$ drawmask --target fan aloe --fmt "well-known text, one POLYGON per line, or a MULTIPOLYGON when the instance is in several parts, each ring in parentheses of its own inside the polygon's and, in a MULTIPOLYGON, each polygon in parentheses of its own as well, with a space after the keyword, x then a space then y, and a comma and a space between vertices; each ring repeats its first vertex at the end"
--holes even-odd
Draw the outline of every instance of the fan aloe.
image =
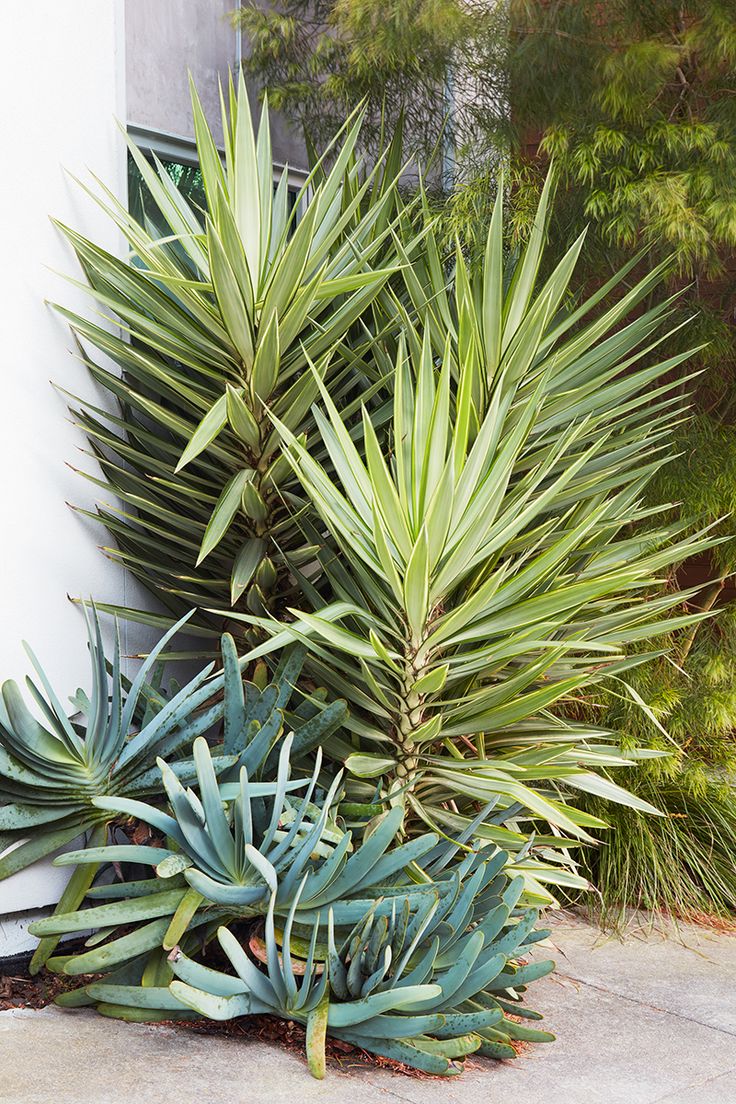
POLYGON ((330 814, 341 780, 336 777, 327 794, 312 805, 321 765, 318 755, 312 778, 287 782, 291 737, 282 744, 275 783, 249 782, 242 767, 240 783, 217 783, 203 741, 195 746, 200 798, 166 781, 173 817, 135 802, 117 800, 117 811, 140 816, 166 836, 170 849, 123 846, 63 855, 63 863, 128 862, 156 863, 157 879, 93 886, 88 896, 118 900, 33 923, 31 931, 48 936, 94 930, 86 951, 50 960, 49 966, 72 975, 105 974, 58 998, 64 1006, 95 1004, 103 1015, 139 1020, 185 1018, 193 1014, 218 1019, 265 1012, 306 1023, 310 1067, 317 1077, 324 1075, 326 1033, 435 1074, 460 1072, 454 1061, 476 1051, 494 1058, 515 1057, 512 1039, 547 1041, 553 1036, 521 1025, 513 1017, 540 1018, 520 1004, 526 984, 552 970, 552 962, 518 963, 546 933, 533 930, 538 913, 517 907, 525 885, 505 852, 481 844, 474 835, 489 811, 484 808, 453 843, 429 833, 399 846, 395 840, 402 812, 395 807, 362 832, 351 851, 351 837, 330 814), (238 977, 221 974, 201 960, 216 933, 238 977), (302 790, 292 823, 283 823, 288 790, 302 790))
POLYGON ((342 779, 337 775, 318 802, 315 796, 322 762, 319 750, 311 778, 289 780, 291 748, 296 739, 292 733, 281 742, 275 781, 250 781, 247 767, 241 765, 238 782, 218 782, 206 741, 198 738, 193 749, 199 793, 184 789, 166 763, 159 764, 172 815, 140 801, 111 797, 95 799, 97 808, 142 820, 164 836, 165 846, 113 845, 65 853, 55 860, 58 865, 136 864, 155 867, 155 878, 98 885, 89 889, 87 897, 108 899, 110 903, 61 913, 32 923, 32 934, 57 937, 81 931, 137 924, 137 931, 112 938, 64 963, 66 973, 89 973, 123 963, 161 945, 170 950, 189 929, 212 922, 265 914, 270 893, 276 893, 275 905, 280 913, 288 912, 298 896, 300 918, 314 917, 315 911, 331 906, 340 923, 352 923, 369 907, 364 894, 431 850, 438 841, 432 833, 394 847, 401 819, 397 809, 384 816, 354 855, 351 833, 336 824, 334 807, 342 779))
MULTIPOLYGON (((4 852, 0 860, 0 880, 59 849, 88 830, 92 847, 105 842, 107 826, 116 814, 98 803, 103 795, 157 795, 160 777, 155 764, 158 756, 175 759, 167 769, 186 784, 195 776, 196 762, 182 755, 182 748, 221 720, 229 689, 232 696, 234 679, 212 674, 214 663, 207 666, 169 698, 160 689, 155 667, 161 651, 187 619, 186 615, 156 644, 130 684, 122 675, 118 627, 109 678, 99 620, 95 608, 87 622, 92 676, 91 696, 80 693, 75 701, 80 711, 69 717, 33 652, 27 649, 41 686, 28 677, 28 688, 43 717, 43 724, 30 712, 15 681, 3 682, 0 709, 0 830, 3 834, 4 852)), ((74 872, 60 903, 62 912, 79 906, 97 870, 96 866, 74 872)), ((238 755, 217 755, 212 768, 219 773, 237 762, 238 755)), ((33 961, 38 968, 55 944, 54 940, 45 942, 33 961)))
POLYGON ((679 560, 714 543, 706 531, 691 537, 687 522, 660 524, 639 536, 630 526, 659 512, 642 504, 643 490, 667 458, 668 435, 685 411, 681 388, 667 373, 685 355, 640 369, 662 338, 651 337, 667 313, 667 304, 655 306, 621 328, 621 320, 661 278, 662 271, 646 277, 598 318, 585 320, 601 296, 560 317, 581 242, 576 243, 540 288, 536 288, 546 214, 546 191, 533 235, 515 268, 504 273, 499 197, 481 273, 469 273, 459 255, 455 273, 458 322, 439 292, 418 328, 406 322, 407 349, 400 340, 393 375, 394 402, 389 450, 383 450, 370 413, 363 409, 363 439, 355 439, 318 372, 312 369, 322 402, 314 414, 330 468, 272 412, 289 461, 322 523, 301 520, 308 539, 316 544, 325 529, 332 540, 320 555, 320 571, 300 575, 307 608, 292 608, 293 623, 235 613, 273 638, 250 652, 250 659, 297 640, 309 649, 308 670, 349 702, 352 743, 341 745, 353 795, 371 794, 374 787, 358 779, 376 778, 379 793, 430 826, 454 831, 472 815, 476 803, 497 795, 512 827, 529 818, 547 822, 558 835, 590 840, 585 828, 603 826, 571 805, 568 797, 578 789, 652 813, 654 809, 594 770, 624 763, 614 734, 560 717, 583 690, 604 678, 615 679, 648 656, 626 648, 686 623, 690 616, 670 613, 690 595, 662 588, 660 574, 679 560))
MULTIPOLYGON (((295 752, 305 755, 344 721, 346 706, 340 699, 326 706, 319 693, 287 710, 303 658, 298 649, 288 652, 267 685, 263 669, 256 671, 261 685, 244 681, 233 639, 226 634, 221 641, 223 668, 213 675, 214 664, 207 665, 186 685, 170 694, 161 689, 160 653, 189 617, 185 617, 157 642, 131 683, 122 675, 119 637, 116 629, 112 662, 106 661, 98 613, 93 606, 87 623, 93 683, 89 697, 80 690, 74 700, 79 712, 69 717, 34 654, 28 649, 41 686, 28 678, 28 687, 46 723, 40 723, 27 707, 17 684, 5 681, 0 702, 0 828, 4 852, 0 858, 0 879, 6 878, 89 831, 85 863, 74 872, 59 902, 57 914, 78 910, 101 864, 95 856, 104 851, 109 824, 124 815, 146 795, 156 801, 165 793, 160 777, 163 770, 170 788, 181 788, 198 779, 204 758, 210 778, 236 778, 239 770, 260 768, 283 733, 285 712, 292 727, 295 752), (210 756, 200 735, 212 731, 223 721, 222 741, 210 756), (197 755, 183 751, 194 739, 197 755)), ((34 957, 33 968, 37 969, 54 949, 57 938, 47 938, 34 957)), ((146 806, 154 822, 163 815, 156 806, 146 806)))
MULTIPOLYGON (((196 605, 198 629, 205 638, 223 626, 204 611, 217 604, 261 611, 269 605, 269 596, 288 587, 288 565, 310 555, 283 502, 291 476, 264 408, 266 403, 299 436, 311 427, 310 406, 318 392, 306 361, 331 350, 330 360, 321 360, 333 394, 344 402, 346 411, 378 376, 366 351, 372 343, 364 324, 376 296, 398 266, 393 240, 396 176, 400 168, 398 140, 374 169, 365 173, 356 154, 361 119, 351 121, 330 147, 331 168, 321 159, 289 207, 287 171, 274 192, 268 108, 265 104, 256 137, 243 80, 229 89, 229 118, 223 101, 224 161, 217 149, 194 87, 192 93, 194 123, 207 210, 196 209, 181 195, 161 163, 153 166, 131 140, 128 144, 157 213, 152 223, 139 224, 106 188, 98 201, 121 231, 131 253, 123 261, 67 227, 60 227, 73 246, 103 319, 114 316, 124 333, 118 337, 105 326, 60 308, 80 340, 112 360, 118 371, 98 365, 82 348, 82 357, 118 414, 75 400, 75 412, 102 470, 102 480, 92 479, 121 501, 121 508, 100 506, 98 511, 119 547, 107 551, 126 565, 175 615, 196 605), (359 322, 356 341, 348 332, 359 322)), ((171 619, 126 609, 126 616, 168 625, 171 619)))
MULTIPOLYGON (((265 1012, 306 1023, 309 1067, 317 1078, 325 1075, 324 1043, 327 1034, 432 1074, 460 1073, 455 1061, 474 1051, 493 1058, 515 1058, 512 1038, 547 1042, 555 1036, 520 1025, 506 1013, 539 1018, 520 1004, 525 985, 551 971, 554 963, 545 960, 525 965, 516 964, 548 932, 532 930, 539 914, 534 910, 512 916, 524 883, 520 877, 511 881, 501 873, 507 854, 472 853, 448 878, 444 844, 435 847, 423 869, 435 881, 417 902, 397 888, 389 898, 378 897, 364 915, 336 941, 333 911, 328 912, 327 944, 320 942, 319 915, 310 929, 300 929, 297 896, 280 933, 274 923, 276 893, 272 895, 266 919, 264 953, 268 975, 264 976, 228 927, 218 929, 219 940, 238 977, 215 972, 177 951, 171 958, 176 979, 169 987, 172 996, 184 1006, 214 1020, 265 1012)), ((87 994, 106 1000, 120 1000, 113 987, 91 985, 87 994)))

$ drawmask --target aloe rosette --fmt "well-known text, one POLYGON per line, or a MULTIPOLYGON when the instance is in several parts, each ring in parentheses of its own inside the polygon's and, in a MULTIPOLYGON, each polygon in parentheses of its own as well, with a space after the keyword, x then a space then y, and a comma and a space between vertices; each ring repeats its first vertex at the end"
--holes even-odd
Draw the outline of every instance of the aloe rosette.
MULTIPOLYGON (((525 961, 546 933, 535 930, 537 910, 519 908, 524 879, 509 868, 509 855, 497 849, 479 847, 474 832, 488 810, 484 809, 455 843, 428 834, 404 845, 394 842, 402 811, 392 808, 349 854, 350 835, 320 835, 331 855, 314 849, 331 800, 324 800, 320 827, 305 830, 301 844, 297 840, 319 766, 299 804, 295 822, 278 843, 271 833, 243 849, 251 873, 237 901, 206 901, 200 912, 202 881, 191 882, 190 852, 173 851, 162 859, 159 870, 185 882, 160 893, 156 882, 130 882, 131 898, 51 920, 55 932, 98 928, 103 939, 112 924, 136 925, 133 931, 83 953, 52 960, 52 967, 74 975, 100 971, 106 975, 58 998, 63 1005, 93 1004, 106 1016, 149 1021, 197 1016, 224 1019, 265 1012, 305 1024, 310 1068, 318 1078, 324 1075, 327 1034, 434 1074, 459 1073, 461 1060, 471 1052, 498 1059, 515 1057, 514 1040, 547 1041, 554 1036, 517 1021, 540 1018, 522 1002, 526 985, 554 968, 549 960, 525 961), (226 974, 207 965, 208 945, 215 936, 236 974, 226 974)), ((251 796, 275 809, 283 808, 286 752, 282 750, 281 782, 258 788, 251 796)))
MULTIPOLYGON (((89 696, 80 692, 74 702, 79 711, 69 716, 34 654, 28 651, 39 682, 27 678, 28 688, 42 720, 30 711, 16 682, 4 681, 0 706, 0 831, 5 849, 0 861, 0 880, 65 846, 86 831, 93 848, 105 842, 108 825, 118 814, 99 803, 103 797, 134 797, 158 794, 160 779, 156 758, 171 760, 168 770, 186 784, 196 776, 195 761, 182 751, 201 733, 207 732, 222 719, 227 691, 225 676, 209 664, 182 687, 168 695, 161 690, 157 661, 170 638, 189 620, 186 615, 156 644, 130 683, 122 675, 119 637, 116 626, 113 658, 108 670, 97 611, 93 609, 88 621, 92 684, 89 696)), ((96 864, 75 871, 59 903, 63 912, 77 907, 84 897, 98 868, 96 864)), ((218 773, 237 762, 237 755, 217 755, 212 766, 218 773)), ((45 941, 33 959, 36 970, 55 946, 55 940, 45 941)))
MULTIPOLYGON (((413 896, 405 884, 373 889, 374 902, 337 942, 334 910, 328 910, 326 943, 318 915, 306 930, 295 898, 282 930, 275 928, 275 893, 265 919, 265 975, 228 927, 219 927, 218 940, 235 972, 234 976, 215 971, 177 950, 170 961, 176 978, 169 986, 170 995, 184 1007, 215 1020, 266 1012, 306 1024, 309 1067, 317 1078, 325 1075, 325 1039, 327 1034, 434 1075, 458 1073, 462 1067, 458 1062, 471 1052, 494 1058, 514 1058, 513 1040, 551 1041, 554 1035, 519 1023, 508 1014, 534 1020, 540 1017, 521 1003, 525 985, 554 969, 549 960, 520 964, 546 932, 533 930, 539 914, 535 910, 515 911, 522 888, 522 878, 509 879, 502 871, 508 856, 499 851, 489 858, 482 852, 474 854, 449 876, 443 873, 443 845, 435 844, 426 857, 425 872, 434 875, 433 883, 413 896)), ((116 996, 114 989, 91 985, 89 994, 108 999, 116 996)))

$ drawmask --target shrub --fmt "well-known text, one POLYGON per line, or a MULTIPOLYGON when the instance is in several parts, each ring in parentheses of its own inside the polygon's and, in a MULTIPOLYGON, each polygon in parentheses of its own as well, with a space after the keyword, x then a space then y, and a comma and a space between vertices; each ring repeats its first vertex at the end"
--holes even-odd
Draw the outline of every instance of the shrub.
POLYGON ((286 172, 274 194, 268 109, 264 109, 256 138, 244 85, 236 92, 230 88, 230 118, 223 114, 227 164, 223 165, 193 89, 193 111, 207 212, 188 203, 160 163, 154 168, 131 141, 130 148, 157 214, 143 226, 106 192, 100 201, 131 250, 124 261, 62 225, 82 267, 87 288, 105 318, 115 315, 123 335, 59 307, 84 346, 112 360, 113 371, 82 353, 95 382, 109 395, 117 415, 84 403, 73 406, 109 490, 122 507, 100 506, 98 512, 118 546, 108 554, 123 563, 172 614, 164 618, 126 608, 123 615, 166 627, 196 606, 189 630, 205 641, 218 637, 224 623, 207 612, 212 606, 262 611, 291 592, 290 568, 310 557, 287 503, 293 488, 266 407, 300 436, 313 428, 310 408, 318 392, 307 362, 315 359, 347 412, 381 383, 370 353, 372 336, 364 330, 373 303, 398 264, 392 242, 398 148, 391 148, 373 170, 363 174, 356 153, 361 119, 348 124, 329 149, 331 168, 320 160, 289 209, 286 172))
MULTIPOLYGON (((706 616, 678 611, 687 594, 662 587, 662 572, 719 539, 644 502, 645 488, 666 462, 673 429, 686 413, 686 397, 670 372, 687 354, 656 362, 671 304, 650 302, 664 268, 627 285, 636 258, 591 297, 578 303, 571 288, 582 237, 541 277, 551 181, 545 187, 529 240, 518 256, 505 252, 501 185, 483 258, 442 255, 422 190, 408 206, 395 187, 400 155, 395 141, 379 166, 366 173, 357 154, 358 124, 352 125, 315 169, 300 199, 300 221, 286 212, 283 187, 272 198, 267 115, 254 138, 243 85, 231 91, 224 166, 193 99, 207 211, 196 210, 133 149, 169 233, 150 232, 117 206, 106 204, 132 248, 121 262, 69 230, 93 296, 121 322, 129 341, 71 315, 79 340, 114 357, 120 376, 86 360, 95 379, 122 404, 114 416, 82 404, 78 414, 122 511, 100 509, 124 560, 164 603, 171 617, 121 611, 164 627, 186 605, 206 649, 227 624, 248 648, 240 658, 233 638, 223 636, 221 673, 205 668, 183 691, 145 691, 156 714, 132 735, 130 721, 153 661, 145 661, 123 708, 116 652, 110 698, 98 634, 92 644, 96 688, 85 741, 53 697, 41 708, 55 733, 22 718, 31 739, 21 739, 15 691, 1 736, 8 753, 28 742, 30 770, 38 746, 50 764, 48 791, 68 775, 66 759, 100 753, 109 772, 76 789, 67 830, 99 825, 92 847, 56 859, 76 866, 71 891, 54 915, 33 925, 47 956, 59 936, 94 929, 84 952, 49 958, 50 968, 107 975, 63 999, 134 1019, 268 1010, 306 1021, 311 1068, 322 1073, 326 1031, 435 1073, 449 1073, 466 1052, 510 1056, 512 1039, 545 1037, 505 1017, 522 986, 550 967, 518 963, 533 941, 534 908, 554 900, 550 887, 585 888, 571 851, 605 823, 575 803, 576 791, 655 815, 657 809, 607 776, 652 751, 621 747, 616 733, 583 718, 588 697, 652 657, 651 641, 706 616), (220 943, 239 977, 217 974, 201 959, 221 927, 220 943), (146 824, 154 842, 106 840, 105 825, 146 824), (192 752, 180 768, 164 759, 194 737, 192 752), (91 883, 100 866, 124 875, 91 883), (146 763, 135 788, 126 768, 146 763)), ((45 795, 37 804, 59 815, 65 804, 45 795)), ((53 851, 71 835, 26 846, 53 851)))

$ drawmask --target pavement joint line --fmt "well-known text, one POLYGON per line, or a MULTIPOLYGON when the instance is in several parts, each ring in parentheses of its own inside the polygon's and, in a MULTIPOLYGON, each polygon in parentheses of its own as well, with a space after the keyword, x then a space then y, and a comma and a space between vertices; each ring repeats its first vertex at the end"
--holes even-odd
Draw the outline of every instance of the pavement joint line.
POLYGON ((697 1024, 721 1034, 725 1034, 732 1037, 736 1037, 736 1030, 724 1027, 718 1027, 694 1017, 656 1005, 621 992, 607 988, 603 985, 597 984, 575 976, 556 971, 556 977, 577 983, 608 995, 685 1021, 685 1022, 697 1024))
POLYGON ((416 1104, 416 1100, 396 1092, 394 1090, 387 1086, 382 1086, 380 1091, 405 1104, 416 1104))
POLYGON ((709 1084, 731 1074, 736 1074, 736 1067, 723 1071, 700 1081, 692 1082, 680 1089, 670 1090, 664 1096, 656 1098, 651 1104, 667 1104, 668 1100, 672 1100, 676 1093, 678 1095, 693 1090, 700 1090, 704 1088, 709 1084))

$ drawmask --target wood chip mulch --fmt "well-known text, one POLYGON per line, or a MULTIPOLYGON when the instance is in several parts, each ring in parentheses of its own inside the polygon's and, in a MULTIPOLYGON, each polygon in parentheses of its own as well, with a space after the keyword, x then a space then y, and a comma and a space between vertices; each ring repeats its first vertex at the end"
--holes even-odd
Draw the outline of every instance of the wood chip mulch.
POLYGON ((77 987, 78 982, 68 977, 45 972, 35 977, 19 974, 0 975, 0 1012, 13 1008, 24 1008, 39 1009, 51 1003, 58 994, 77 987))

